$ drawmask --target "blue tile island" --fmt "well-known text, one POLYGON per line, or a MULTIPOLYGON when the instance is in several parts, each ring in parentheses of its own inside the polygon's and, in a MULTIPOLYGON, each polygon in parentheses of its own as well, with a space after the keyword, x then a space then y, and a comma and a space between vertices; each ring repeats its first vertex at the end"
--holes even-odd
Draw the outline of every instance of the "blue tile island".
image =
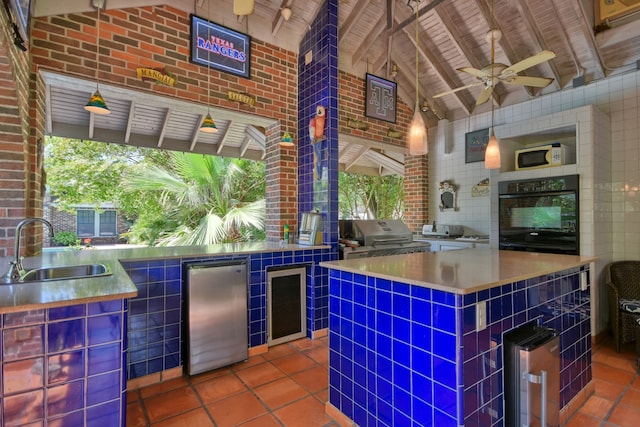
POLYGON ((591 257, 479 249, 457 250, 327 262, 320 263, 329 270, 329 399, 326 410, 331 416, 359 426, 434 426, 443 427, 504 426, 505 410, 503 352, 503 333, 532 321, 560 332, 560 414, 567 413, 572 399, 581 399, 591 386, 591 340, 589 290, 591 257), (486 328, 476 324, 476 306, 486 306, 486 328))

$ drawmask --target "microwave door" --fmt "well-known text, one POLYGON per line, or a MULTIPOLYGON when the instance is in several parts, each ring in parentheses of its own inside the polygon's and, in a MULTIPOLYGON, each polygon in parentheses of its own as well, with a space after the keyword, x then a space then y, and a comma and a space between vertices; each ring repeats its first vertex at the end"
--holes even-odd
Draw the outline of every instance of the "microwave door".
POLYGON ((520 153, 517 160, 519 168, 525 168, 539 166, 544 166, 549 164, 549 160, 547 157, 550 151, 546 150, 534 150, 536 151, 531 151, 520 153))

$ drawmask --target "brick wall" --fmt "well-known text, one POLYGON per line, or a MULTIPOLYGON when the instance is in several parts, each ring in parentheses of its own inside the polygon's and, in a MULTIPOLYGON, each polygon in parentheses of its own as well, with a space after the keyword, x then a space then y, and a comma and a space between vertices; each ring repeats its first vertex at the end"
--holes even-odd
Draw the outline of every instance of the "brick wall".
POLYGON ((364 79, 343 71, 339 71, 339 106, 340 110, 339 121, 339 127, 340 133, 351 135, 394 145, 401 147, 405 146, 405 132, 408 127, 413 115, 413 110, 399 99, 397 103, 396 124, 364 116, 365 114, 365 87, 366 83, 364 79), (349 120, 360 120, 368 126, 367 131, 353 129, 347 125, 349 120), (402 132, 401 138, 391 138, 387 136, 388 131, 391 127, 402 132))
MULTIPOLYGON (((29 110, 35 84, 29 80, 29 54, 20 50, 13 44, 13 35, 10 25, 1 25, 0 30, 0 202, 0 257, 13 256, 13 241, 15 226, 25 216, 36 216, 41 214, 42 202, 35 197, 40 189, 40 163, 41 155, 38 151, 36 132, 29 129, 35 125, 29 110)), ((10 22, 5 8, 0 8, 0 21, 4 23, 10 22)), ((33 236, 24 252, 28 254, 37 249, 33 244, 33 236)))

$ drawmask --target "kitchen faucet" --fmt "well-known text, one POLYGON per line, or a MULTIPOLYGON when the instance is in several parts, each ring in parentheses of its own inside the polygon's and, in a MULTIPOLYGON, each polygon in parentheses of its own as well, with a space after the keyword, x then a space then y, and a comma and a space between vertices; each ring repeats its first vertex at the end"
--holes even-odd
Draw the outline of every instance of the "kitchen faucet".
POLYGON ((50 232, 50 237, 53 238, 54 234, 52 224, 47 220, 40 218, 26 218, 18 223, 16 227, 15 236, 14 256, 14 260, 10 262, 10 270, 4 275, 4 283, 13 283, 19 280, 25 272, 22 263, 23 257, 20 257, 20 237, 22 229, 24 226, 31 223, 40 222, 48 227, 50 232))

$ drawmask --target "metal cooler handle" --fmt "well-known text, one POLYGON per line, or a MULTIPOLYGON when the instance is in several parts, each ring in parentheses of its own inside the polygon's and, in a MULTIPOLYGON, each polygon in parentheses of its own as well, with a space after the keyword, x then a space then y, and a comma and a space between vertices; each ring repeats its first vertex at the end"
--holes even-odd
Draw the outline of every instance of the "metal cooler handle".
POLYGON ((547 372, 541 369, 540 375, 536 375, 529 373, 526 376, 527 380, 532 383, 541 384, 541 426, 546 427, 547 423, 547 372))

